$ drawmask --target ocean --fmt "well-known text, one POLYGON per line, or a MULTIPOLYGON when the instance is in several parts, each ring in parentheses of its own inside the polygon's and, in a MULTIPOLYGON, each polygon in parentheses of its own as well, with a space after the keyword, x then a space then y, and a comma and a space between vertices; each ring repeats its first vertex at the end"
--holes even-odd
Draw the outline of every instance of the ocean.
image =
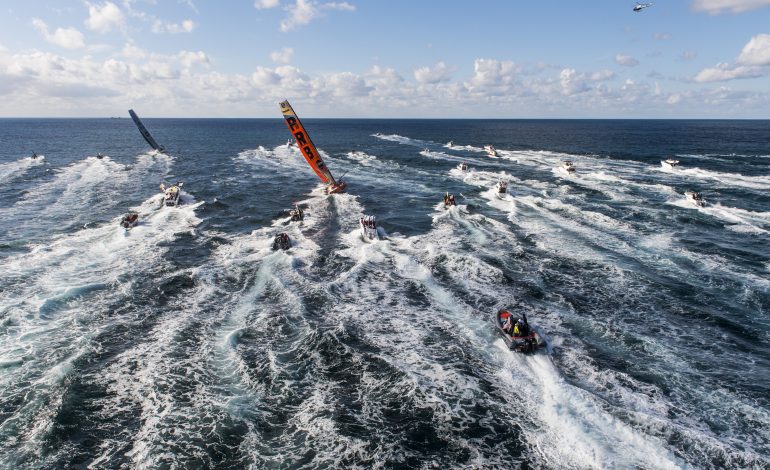
POLYGON ((329 168, 348 183, 347 193, 329 196, 295 147, 285 146, 290 134, 281 119, 143 119, 147 127, 169 154, 152 154, 128 117, 108 119, 0 119, 0 440, 0 468, 270 468, 293 469, 382 468, 770 468, 770 121, 666 120, 408 120, 302 119, 329 168), (504 306, 525 314, 547 339, 547 348, 531 355, 508 351, 492 323, 492 314, 504 306), (183 182, 182 206, 160 208, 160 183, 183 182), (386 237, 372 242, 362 240, 357 220, 374 214, 386 237), (285 231, 293 242, 289 251, 272 251, 273 237, 285 231), (138 211, 140 223, 128 232, 118 226, 122 214, 138 211), (286 212, 296 202, 306 209, 303 223, 289 223, 286 212), (441 200, 446 191, 455 195, 458 205, 446 211, 441 200), (685 191, 701 192, 704 208, 685 199, 685 191), (493 186, 508 180, 508 194, 499 196, 493 186), (681 161, 673 170, 660 165, 667 157, 681 161), (575 175, 560 168, 564 160, 575 162, 575 175), (497 159, 482 152, 487 143, 498 149, 497 159))

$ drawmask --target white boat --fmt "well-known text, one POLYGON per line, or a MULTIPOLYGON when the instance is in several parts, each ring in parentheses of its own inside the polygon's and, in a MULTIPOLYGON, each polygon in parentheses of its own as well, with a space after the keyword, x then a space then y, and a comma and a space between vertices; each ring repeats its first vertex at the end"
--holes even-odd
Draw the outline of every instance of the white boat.
POLYGON ((496 190, 499 195, 506 194, 507 192, 507 185, 508 185, 507 181, 501 180, 496 184, 496 190))
POLYGON ((694 191, 686 191, 685 194, 686 199, 692 203, 699 207, 703 207, 705 206, 705 202, 702 198, 702 197, 698 192, 694 191))
POLYGON ((571 161, 565 161, 561 163, 561 168, 566 172, 571 174, 576 172, 575 164, 571 161))
POLYGON ((667 160, 661 161, 661 166, 666 169, 670 169, 673 170, 675 166, 679 164, 679 160, 669 159, 665 159, 667 160))
POLYGON ((485 145, 483 148, 487 155, 491 157, 498 157, 498 154, 495 148, 491 145, 485 145))
POLYGON ((163 183, 159 186, 164 195, 163 201, 163 205, 168 206, 175 207, 179 205, 180 201, 181 191, 180 189, 183 183, 178 182, 170 187, 166 187, 163 183))
POLYGON ((446 147, 451 148, 454 146, 454 142, 450 140, 446 145, 446 147))
POLYGON ((458 164, 457 169, 458 169, 463 172, 468 171, 468 167, 466 163, 463 162, 463 163, 458 164))
POLYGON ((359 220, 359 224, 361 229, 362 237, 366 241, 370 240, 374 240, 378 238, 378 236, 375 216, 369 216, 363 215, 359 220))
POLYGON ((294 142, 290 139, 286 142, 285 146, 288 148, 292 147, 294 144, 294 142))

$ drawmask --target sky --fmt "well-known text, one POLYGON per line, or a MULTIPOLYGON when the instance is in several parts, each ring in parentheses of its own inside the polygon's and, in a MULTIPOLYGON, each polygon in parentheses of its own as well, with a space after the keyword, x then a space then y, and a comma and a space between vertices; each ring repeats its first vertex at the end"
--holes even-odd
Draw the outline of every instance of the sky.
POLYGON ((144 117, 280 117, 278 102, 288 98, 301 117, 420 118, 645 118, 770 119, 770 0, 662 0, 639 12, 632 11, 636 2, 621 0, 234 0, 4 0, 0 5, 0 117, 123 117, 131 107, 144 117))

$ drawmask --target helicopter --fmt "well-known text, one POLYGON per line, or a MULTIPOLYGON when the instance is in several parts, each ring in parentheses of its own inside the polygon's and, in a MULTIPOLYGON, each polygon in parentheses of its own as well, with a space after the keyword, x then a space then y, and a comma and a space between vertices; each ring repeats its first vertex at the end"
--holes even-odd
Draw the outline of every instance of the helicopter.
POLYGON ((654 4, 650 3, 639 3, 637 2, 633 9, 634 12, 639 12, 645 9, 650 7, 654 4))

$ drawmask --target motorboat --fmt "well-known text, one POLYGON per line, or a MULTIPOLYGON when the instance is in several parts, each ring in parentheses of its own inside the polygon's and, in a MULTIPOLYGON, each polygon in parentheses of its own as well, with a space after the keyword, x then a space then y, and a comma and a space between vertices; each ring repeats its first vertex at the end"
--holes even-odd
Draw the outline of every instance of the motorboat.
POLYGON ((454 147, 454 142, 450 140, 446 145, 446 147, 450 148, 454 147))
POLYGON ((288 148, 292 147, 294 144, 294 142, 290 139, 288 139, 285 145, 288 148))
POLYGON ((444 202, 445 208, 449 208, 451 206, 456 206, 455 196, 452 194, 446 193, 444 197, 444 202))
POLYGON ((463 172, 468 171, 468 166, 466 163, 462 162, 463 163, 458 164, 457 169, 458 169, 463 172))
POLYGON ((663 168, 673 170, 675 166, 679 164, 679 160, 670 159, 666 159, 666 160, 661 161, 661 165, 663 168))
POLYGON ((528 353, 532 353, 545 346, 546 344, 541 334, 538 332, 536 327, 529 325, 526 314, 516 315, 511 308, 505 308, 496 312, 493 316, 493 322, 498 332, 510 350, 517 352, 528 353))
POLYGON ((180 189, 183 183, 178 182, 173 185, 169 187, 167 187, 163 184, 160 185, 160 189, 164 194, 163 205, 168 206, 175 207, 179 205, 180 201, 181 190, 180 189))
POLYGON ((498 157, 498 154, 495 148, 491 145, 485 145, 483 148, 487 155, 491 157, 498 157))
POLYGON ((572 174, 576 172, 575 164, 571 161, 563 161, 561 165, 561 168, 568 173, 572 174))
POLYGON ((304 211, 298 206, 300 205, 295 204, 293 208, 289 211, 290 219, 292 222, 296 222, 301 221, 304 219, 304 211))
POLYGON ((100 154, 102 153, 97 153, 95 157, 100 160, 104 158, 104 155, 100 154))
POLYGON ((291 242, 288 234, 284 233, 279 233, 281 234, 276 235, 273 242, 272 250, 276 251, 280 249, 281 250, 288 250, 291 246, 291 242))
POLYGON ((376 220, 375 216, 369 216, 363 215, 359 220, 359 224, 361 228, 362 238, 366 241, 370 240, 374 240, 378 238, 376 220))
POLYGON ((686 199, 697 206, 701 207, 705 207, 705 202, 700 194, 700 193, 693 191, 686 191, 685 194, 686 199))
POLYGON ((123 216, 119 224, 124 228, 128 230, 134 227, 138 224, 139 217, 138 213, 134 212, 129 212, 123 216))
POLYGON ((498 194, 506 194, 507 192, 507 185, 508 185, 507 181, 501 180, 496 184, 496 190, 498 194))
POLYGON ((39 158, 39 154, 38 156, 37 154, 33 152, 32 156, 31 154, 31 159, 35 159, 39 158))

